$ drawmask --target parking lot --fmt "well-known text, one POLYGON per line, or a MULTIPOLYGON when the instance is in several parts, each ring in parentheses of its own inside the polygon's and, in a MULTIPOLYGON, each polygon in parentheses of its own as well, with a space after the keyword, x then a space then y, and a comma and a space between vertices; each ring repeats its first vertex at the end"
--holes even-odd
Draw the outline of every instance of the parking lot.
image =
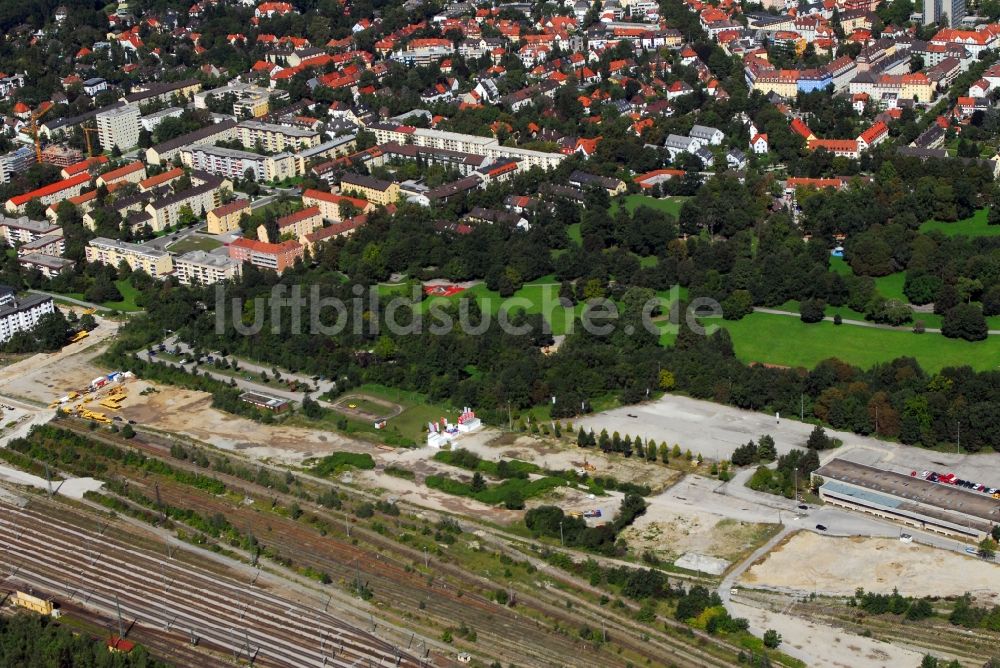
MULTIPOLYGON (((765 434, 773 436, 778 454, 784 454, 794 448, 802 449, 814 425, 772 415, 759 413, 676 395, 666 395, 658 400, 594 414, 579 421, 580 425, 599 433, 601 429, 669 443, 702 455, 707 459, 728 459, 736 448, 765 434)), ((880 440, 827 428, 827 435, 843 440, 843 446, 820 454, 824 460, 834 456, 881 468, 908 474, 912 471, 934 470, 942 473, 951 471, 961 478, 974 480, 995 487, 1000 487, 1000 453, 939 452, 880 440)))

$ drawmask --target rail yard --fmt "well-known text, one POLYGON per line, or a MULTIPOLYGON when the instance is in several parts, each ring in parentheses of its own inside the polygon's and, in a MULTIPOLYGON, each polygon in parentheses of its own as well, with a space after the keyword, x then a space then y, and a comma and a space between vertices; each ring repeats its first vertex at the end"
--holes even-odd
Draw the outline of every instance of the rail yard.
MULTIPOLYGON (((639 642, 643 627, 626 615, 616 614, 573 592, 554 573, 534 575, 534 590, 514 589, 517 605, 513 608, 490 600, 498 586, 505 586, 487 571, 472 574, 446 556, 434 556, 382 534, 350 516, 229 474, 212 471, 211 476, 226 486, 226 494, 212 494, 108 457, 106 478, 118 481, 111 487, 124 492, 118 501, 127 501, 138 517, 140 494, 166 509, 179 509, 205 517, 225 517, 229 525, 241 527, 259 539, 260 563, 265 570, 327 575, 334 593, 314 592, 314 607, 291 606, 304 618, 317 620, 306 623, 298 642, 311 643, 314 659, 322 664, 324 637, 310 629, 331 619, 311 611, 345 605, 343 591, 353 592, 358 581, 374 592, 369 620, 378 629, 396 629, 397 645, 421 646, 415 660, 423 660, 427 648, 434 648, 426 659, 436 665, 448 665, 447 651, 431 640, 444 630, 468 625, 476 634, 475 644, 462 649, 532 665, 561 665, 570 652, 580 665, 617 666, 643 656, 652 660, 668 652, 676 666, 725 666, 739 650, 715 639, 702 649, 683 639, 683 626, 665 632, 647 628, 648 642, 639 642), (603 629, 612 642, 600 646, 583 642, 565 631, 582 622, 603 629), (282 510, 297 502, 310 521, 297 521, 282 510), (510 637, 522 639, 511 645, 510 637)), ((108 568, 109 585, 92 593, 76 591, 99 564, 95 530, 84 531, 65 521, 46 523, 47 531, 66 530, 77 543, 46 556, 37 567, 39 580, 30 584, 39 590, 74 597, 69 601, 113 611, 115 586, 129 571, 120 564, 108 568), (96 562, 64 579, 58 573, 78 549, 96 562)), ((228 616, 210 616, 211 604, 180 616, 171 625, 179 642, 189 639, 182 620, 213 625, 214 634, 203 634, 207 643, 237 658, 249 648, 259 648, 258 664, 268 656, 280 664, 296 644, 269 644, 266 631, 269 618, 240 618, 258 603, 234 583, 224 589, 228 616), (249 631, 248 622, 265 624, 263 630, 249 631)), ((193 474, 206 469, 192 462, 169 457, 170 447, 153 435, 127 442, 92 432, 80 418, 64 418, 56 424, 75 433, 166 460, 170 466, 193 474)), ((142 596, 122 600, 123 614, 141 622, 146 619, 159 629, 170 622, 171 615, 146 608, 142 596)), ((171 568, 159 574, 157 562, 170 560, 149 556, 145 579, 152 594, 171 584, 171 568)), ((17 558, 28 561, 34 550, 19 550, 4 557, 14 570, 17 558)), ((382 644, 380 657, 396 660, 392 645, 382 644)), ((178 607, 186 598, 171 591, 170 604, 178 607)), ((514 571, 535 572, 523 562, 509 565, 514 571)), ((330 487, 326 482, 309 481, 309 489, 330 487)), ((224 552, 241 553, 231 545, 219 543, 224 552)), ((22 525, 8 522, 5 537, 22 525)), ((20 514, 39 512, 37 502, 20 514)), ((181 523, 170 520, 162 526, 179 528, 181 523)), ((463 534, 462 540, 477 541, 479 537, 463 534)), ((254 555, 242 553, 243 561, 254 561, 254 555)), ((359 626, 367 626, 362 614, 359 626)), ((100 459, 99 449, 90 454, 100 459)))
POLYGON ((140 626, 174 634, 175 644, 205 645, 264 666, 350 666, 360 659, 375 659, 402 666, 419 666, 423 661, 366 632, 346 624, 321 609, 311 609, 257 587, 198 570, 185 563, 126 544, 104 532, 61 519, 44 510, 1 503, 0 535, 6 546, 0 557, 11 584, 51 593, 56 598, 114 616, 119 606, 123 617, 140 626))

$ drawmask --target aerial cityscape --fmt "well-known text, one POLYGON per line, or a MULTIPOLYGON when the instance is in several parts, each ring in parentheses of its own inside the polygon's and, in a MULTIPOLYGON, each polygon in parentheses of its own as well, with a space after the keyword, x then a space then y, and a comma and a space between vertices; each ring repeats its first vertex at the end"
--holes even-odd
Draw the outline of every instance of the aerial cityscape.
POLYGON ((0 668, 65 668, 681 667, 1000 668, 1000 0, 0 0, 0 668))

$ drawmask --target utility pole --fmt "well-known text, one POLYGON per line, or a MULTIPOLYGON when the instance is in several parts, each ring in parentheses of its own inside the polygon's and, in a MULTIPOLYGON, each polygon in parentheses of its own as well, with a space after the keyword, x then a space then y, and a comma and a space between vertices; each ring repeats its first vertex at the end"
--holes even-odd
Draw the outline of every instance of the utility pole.
POLYGON ((800 393, 800 421, 804 421, 804 398, 803 394, 800 393))
POLYGON ((564 542, 563 525, 563 521, 560 521, 559 525, 560 529, 560 536, 561 544, 564 548, 565 545, 564 542))
POLYGON ((117 614, 118 628, 119 632, 118 634, 119 642, 124 639, 124 634, 123 625, 119 600, 118 596, 116 593, 115 598, 117 614))
POLYGON ((960 454, 960 445, 961 433, 960 429, 961 425, 960 421, 958 421, 957 424, 957 454, 960 454))

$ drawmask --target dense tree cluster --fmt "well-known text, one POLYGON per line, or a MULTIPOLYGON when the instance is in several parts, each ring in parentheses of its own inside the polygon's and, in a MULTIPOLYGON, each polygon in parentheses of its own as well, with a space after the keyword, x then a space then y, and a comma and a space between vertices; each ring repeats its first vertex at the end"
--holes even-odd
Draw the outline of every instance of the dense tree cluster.
POLYGON ((0 666, 39 666, 43 665, 84 666, 95 668, 166 668, 167 665, 151 657, 143 646, 138 646, 128 653, 111 653, 105 646, 104 642, 80 635, 46 617, 25 613, 0 616, 0 666))
POLYGON ((531 509, 525 514, 525 525, 536 535, 542 535, 562 540, 565 545, 586 549, 610 556, 620 556, 625 553, 624 546, 617 542, 618 533, 633 522, 637 517, 646 511, 646 504, 642 497, 634 494, 626 494, 616 517, 612 522, 589 528, 583 518, 566 515, 561 508, 554 506, 542 506, 531 509))

